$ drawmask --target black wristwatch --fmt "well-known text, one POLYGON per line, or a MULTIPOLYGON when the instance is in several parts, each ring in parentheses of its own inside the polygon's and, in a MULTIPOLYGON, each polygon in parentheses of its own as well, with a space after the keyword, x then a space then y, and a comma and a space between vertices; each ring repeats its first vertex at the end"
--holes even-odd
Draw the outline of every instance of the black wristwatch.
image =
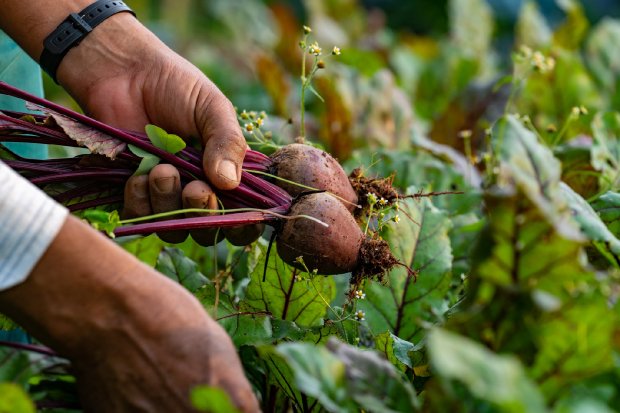
POLYGON ((123 1, 115 0, 99 0, 78 13, 71 13, 44 41, 44 47, 39 61, 40 65, 52 78, 57 84, 56 73, 58 68, 63 58, 71 48, 77 46, 95 27, 114 14, 121 12, 129 12, 135 16, 133 10, 126 5, 123 1))

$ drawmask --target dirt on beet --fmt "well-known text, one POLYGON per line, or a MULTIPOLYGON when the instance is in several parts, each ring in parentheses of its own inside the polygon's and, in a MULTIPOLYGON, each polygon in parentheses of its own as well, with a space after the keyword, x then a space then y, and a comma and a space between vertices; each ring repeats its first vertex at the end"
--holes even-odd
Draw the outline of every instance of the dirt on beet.
POLYGON ((368 199, 368 194, 371 193, 375 195, 377 199, 385 199, 388 203, 388 205, 398 201, 399 194, 392 185, 393 181, 393 176, 385 178, 372 178, 364 176, 363 172, 361 168, 355 168, 349 176, 350 183, 357 195, 358 203, 361 207, 354 210, 354 216, 358 217, 367 215, 370 205, 368 199))

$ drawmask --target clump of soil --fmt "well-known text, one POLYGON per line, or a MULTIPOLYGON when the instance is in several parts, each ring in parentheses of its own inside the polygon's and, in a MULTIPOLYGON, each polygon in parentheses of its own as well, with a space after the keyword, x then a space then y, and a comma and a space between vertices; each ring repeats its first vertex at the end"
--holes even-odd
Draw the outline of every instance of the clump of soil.
POLYGON ((385 199, 388 205, 392 204, 398 200, 399 194, 396 189, 392 186, 394 177, 392 176, 385 178, 372 178, 364 176, 364 175, 360 167, 353 170, 349 176, 350 183, 357 195, 358 203, 362 208, 355 209, 354 213, 357 218, 368 213, 369 205, 368 194, 371 193, 375 195, 377 199, 385 199))
POLYGON ((384 275, 396 265, 401 263, 392 255, 388 243, 382 239, 365 238, 360 247, 358 259, 358 265, 352 273, 351 284, 356 285, 367 278, 376 278, 381 282, 383 282, 384 275))

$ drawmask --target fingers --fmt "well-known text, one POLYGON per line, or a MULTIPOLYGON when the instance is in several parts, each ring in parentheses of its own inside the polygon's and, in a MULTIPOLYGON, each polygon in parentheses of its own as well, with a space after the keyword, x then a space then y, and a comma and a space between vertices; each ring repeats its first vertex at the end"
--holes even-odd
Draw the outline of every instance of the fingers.
POLYGON ((140 176, 133 176, 129 178, 125 186, 124 195, 124 207, 122 215, 124 219, 129 219, 144 216, 151 215, 152 211, 149 192, 149 178, 145 174, 140 176))
POLYGON ((195 110, 203 115, 198 117, 199 127, 201 131, 205 149, 203 159, 203 167, 210 183, 221 190, 229 190, 237 187, 241 178, 241 169, 247 146, 240 127, 237 120, 236 113, 232 104, 214 85, 210 84, 209 92, 205 92, 206 97, 199 100, 199 104, 195 110))
POLYGON ((237 227, 227 228, 223 231, 226 238, 232 245, 239 246, 245 246, 250 244, 258 239, 263 232, 265 228, 265 224, 253 224, 237 227))
MULTIPOLYGON (((167 164, 161 164, 154 167, 150 172, 148 177, 149 191, 149 197, 152 209, 154 214, 182 209, 180 176, 177 169, 171 165, 167 164)), ((182 243, 187 237, 187 231, 171 231, 167 232, 158 233, 159 237, 166 242, 175 243, 182 243)))
MULTIPOLYGON (((200 181, 192 181, 183 189, 182 198, 184 208, 194 208, 215 210, 219 209, 216 195, 207 183, 200 181)), ((212 229, 194 230, 190 231, 191 237, 199 244, 203 246, 213 246, 223 239, 223 232, 217 228, 210 228, 212 229)), ((188 213, 187 216, 205 216, 212 215, 215 213, 188 213)))

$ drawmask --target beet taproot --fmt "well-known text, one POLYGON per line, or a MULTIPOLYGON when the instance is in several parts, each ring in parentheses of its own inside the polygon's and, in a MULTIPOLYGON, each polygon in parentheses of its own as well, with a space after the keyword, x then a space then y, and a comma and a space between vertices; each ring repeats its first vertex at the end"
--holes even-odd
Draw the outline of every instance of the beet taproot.
POLYGON ((277 252, 286 263, 303 269, 304 265, 311 271, 316 270, 318 274, 328 275, 353 272, 354 277, 367 277, 383 273, 399 262, 391 253, 387 243, 366 237, 352 215, 340 201, 328 193, 314 193, 301 196, 289 210, 289 216, 307 215, 316 218, 329 226, 326 227, 315 221, 302 218, 286 220, 277 238, 277 252), (299 256, 303 259, 303 266, 299 261, 299 256))
MULTIPOLYGON (((315 189, 327 191, 345 200, 344 204, 350 212, 356 207, 358 198, 348 179, 347 175, 337 160, 327 153, 319 149, 303 144, 291 144, 283 147, 270 156, 272 162, 271 173, 277 176, 315 189)), ((274 183, 285 190, 294 197, 309 190, 306 188, 278 180, 274 183)))

